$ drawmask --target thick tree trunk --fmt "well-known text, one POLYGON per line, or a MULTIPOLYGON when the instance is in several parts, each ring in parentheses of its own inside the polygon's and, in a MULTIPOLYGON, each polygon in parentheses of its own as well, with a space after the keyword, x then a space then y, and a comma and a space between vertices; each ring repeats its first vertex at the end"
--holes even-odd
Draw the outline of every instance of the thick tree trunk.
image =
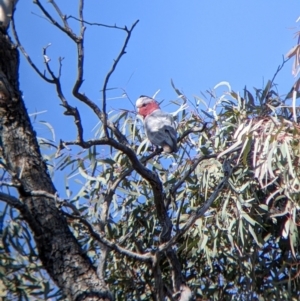
POLYGON ((7 35, 0 32, 0 139, 1 147, 8 171, 12 177, 14 183, 19 185, 19 197, 28 209, 22 213, 33 233, 42 263, 49 274, 70 300, 113 300, 106 284, 97 277, 96 271, 89 259, 82 251, 80 246, 71 232, 64 217, 56 207, 53 200, 42 197, 30 197, 30 191, 37 190, 42 190, 52 194, 56 192, 55 188, 47 171, 47 167, 42 158, 34 131, 31 124, 19 90, 18 76, 19 58, 18 50, 14 47, 7 35))

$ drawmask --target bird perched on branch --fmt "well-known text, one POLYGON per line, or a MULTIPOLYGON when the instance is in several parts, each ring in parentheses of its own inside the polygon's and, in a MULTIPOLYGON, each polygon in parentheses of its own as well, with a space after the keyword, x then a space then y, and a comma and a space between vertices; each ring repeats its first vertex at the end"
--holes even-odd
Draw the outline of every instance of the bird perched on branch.
POLYGON ((136 104, 137 109, 139 114, 143 116, 144 120, 144 125, 146 134, 151 143, 157 146, 161 146, 166 153, 177 152, 177 138, 176 125, 172 116, 172 115, 161 111, 158 103, 153 98, 146 96, 142 95, 137 99, 136 104))

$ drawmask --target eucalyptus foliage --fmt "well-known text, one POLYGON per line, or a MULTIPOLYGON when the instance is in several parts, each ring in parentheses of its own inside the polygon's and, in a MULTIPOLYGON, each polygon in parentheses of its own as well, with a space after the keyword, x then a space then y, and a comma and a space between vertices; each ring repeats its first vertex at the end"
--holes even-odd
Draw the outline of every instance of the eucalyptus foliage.
MULTIPOLYGON (((134 113, 128 111, 110 112, 109 117, 131 143, 131 147, 148 169, 158 174, 163 185, 164 197, 172 223, 172 237, 182 229, 190 216, 208 200, 225 174, 224 161, 229 162, 230 178, 209 209, 173 245, 180 260, 184 277, 197 298, 205 300, 295 300, 299 298, 298 269, 299 177, 299 124, 292 120, 291 107, 273 91, 270 81, 264 89, 252 93, 246 89, 241 94, 232 91, 228 83, 222 83, 209 93, 209 97, 205 99, 199 97, 189 100, 176 89, 178 96, 172 103, 179 108, 174 114, 177 121, 179 137, 187 131, 191 132, 179 142, 179 152, 168 156, 160 153, 147 159, 153 150, 144 133, 141 119, 134 113), (192 131, 203 126, 207 124, 204 131, 192 131), (220 97, 215 92, 226 89, 220 97)), ((102 246, 82 223, 82 218, 92 225, 94 230, 104 233, 107 240, 117 243, 125 249, 139 254, 156 251, 160 246, 161 226, 158 221, 153 200, 153 192, 148 182, 132 169, 131 162, 123 152, 103 146, 93 146, 77 153, 62 149, 59 157, 52 156, 52 164, 70 174, 66 179, 67 202, 77 209, 81 219, 75 217, 67 206, 62 209, 68 215, 69 226, 87 254, 97 266, 101 257, 102 246), (76 179, 81 188, 73 194, 69 189, 69 182, 76 179), (110 203, 105 202, 106 193, 118 182, 110 203), (106 222, 101 219, 106 209, 108 213, 106 222), (103 147, 108 155, 103 156, 103 147)), ((30 300, 33 296, 38 300, 49 300, 59 293, 47 276, 38 260, 38 256, 28 228, 16 211, 6 206, 2 214, 1 241, 1 276, 2 296, 17 296, 21 300, 30 300)), ((105 269, 105 278, 113 289, 116 300, 152 300, 154 281, 150 263, 129 257, 124 253, 109 249, 105 269)), ((161 275, 166 284, 170 283, 171 269, 165 256, 161 258, 161 275)), ((99 126, 95 134, 95 140, 104 136, 103 127, 99 126)))
MULTIPOLYGON (((130 27, 86 22, 83 15, 85 1, 79 0, 78 18, 64 14, 54 0, 49 1, 56 15, 46 9, 40 0, 33 1, 49 22, 77 47, 77 75, 72 88, 72 95, 94 114, 99 122, 95 128, 94 137, 85 139, 81 112, 63 95, 62 58, 59 59, 59 71, 55 73, 47 53, 48 46, 42 49, 46 72, 39 70, 20 42, 14 22, 11 26, 16 45, 12 44, 5 27, 0 30, 0 174, 1 180, 0 205, 0 297, 4 300, 68 300, 114 300, 143 300, 172 300, 189 301, 191 291, 195 300, 266 300, 299 300, 299 206, 300 174, 299 169, 300 147, 299 108, 295 105, 299 96, 300 78, 296 81, 291 91, 284 97, 280 96, 274 83, 275 78, 285 62, 263 88, 250 91, 246 88, 240 93, 233 91, 229 83, 221 82, 205 94, 191 98, 185 95, 171 82, 175 96, 161 104, 172 103, 173 114, 178 126, 178 153, 167 154, 150 144, 144 132, 143 121, 135 112, 121 108, 108 112, 106 101, 109 81, 123 55, 138 20, 130 27), (41 123, 51 132, 51 137, 37 137, 32 126, 37 116, 28 117, 18 83, 19 50, 41 78, 54 87, 66 115, 72 117, 75 135, 70 142, 60 139, 49 121, 41 123), (83 81, 85 33, 86 25, 103 27, 122 31, 125 35, 123 46, 104 79, 101 106, 81 90, 83 81), (65 191, 55 191, 56 175, 62 171, 65 176, 65 191), (79 29, 71 26, 68 19, 78 22, 79 29)), ((295 57, 294 72, 299 74, 300 54, 299 43, 288 53, 288 58, 295 57)))

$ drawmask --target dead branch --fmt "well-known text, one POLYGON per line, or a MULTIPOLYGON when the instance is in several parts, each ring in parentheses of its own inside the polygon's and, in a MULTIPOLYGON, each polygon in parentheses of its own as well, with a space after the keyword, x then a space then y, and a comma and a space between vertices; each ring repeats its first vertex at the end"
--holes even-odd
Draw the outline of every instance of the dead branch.
POLYGON ((207 123, 206 124, 205 122, 201 128, 199 127, 194 127, 185 131, 182 134, 177 140, 177 142, 178 142, 182 141, 185 137, 192 133, 197 133, 202 132, 206 129, 207 123))
MULTIPOLYGON (((67 25, 67 26, 61 26, 51 15, 44 7, 39 0, 34 0, 33 3, 35 3, 41 10, 52 24, 63 32, 66 33, 75 43, 78 39, 78 37, 73 32, 71 28, 69 27, 67 23, 64 22, 64 25, 67 25)), ((57 6, 54 1, 55 0, 48 1, 53 4, 54 8, 57 6)))
POLYGON ((12 17, 12 31, 16 44, 17 47, 19 48, 29 64, 37 73, 41 78, 47 82, 52 84, 54 83, 52 79, 46 77, 45 74, 43 74, 33 62, 31 58, 26 51, 20 42, 17 32, 16 32, 14 19, 12 17))
POLYGON ((88 230, 92 237, 98 241, 111 249, 112 249, 123 255, 124 255, 133 259, 136 259, 143 262, 152 261, 154 261, 154 256, 150 253, 141 254, 131 251, 120 246, 119 244, 112 242, 105 238, 105 234, 99 234, 95 232, 92 225, 85 219, 79 216, 74 216, 64 212, 64 215, 72 219, 76 219, 86 226, 88 230))
POLYGON ((219 195, 219 194, 227 183, 231 175, 231 172, 227 173, 223 178, 216 187, 214 191, 209 198, 201 207, 191 214, 188 220, 184 226, 167 242, 163 244, 158 248, 159 252, 163 252, 169 248, 171 246, 181 237, 191 228, 197 219, 201 218, 212 204, 219 195))
POLYGON ((125 50, 127 46, 131 36, 132 32, 139 21, 138 19, 131 27, 129 30, 125 25, 124 31, 125 30, 127 34, 127 35, 122 48, 119 54, 116 59, 115 59, 110 71, 107 74, 105 78, 102 90, 103 99, 102 106, 103 118, 102 123, 103 121, 103 126, 106 137, 108 137, 107 122, 106 103, 107 102, 106 97, 107 86, 110 78, 117 66, 122 57, 126 52, 125 50))
MULTIPOLYGON (((83 23, 91 26, 96 26, 108 28, 115 29, 124 30, 122 31, 127 31, 127 28, 125 27, 120 27, 116 25, 109 25, 95 22, 91 22, 83 20, 82 21, 83 23)), ((81 21, 81 20, 71 15, 70 15, 65 18, 67 19, 73 18, 72 19, 82 22, 81 21)))

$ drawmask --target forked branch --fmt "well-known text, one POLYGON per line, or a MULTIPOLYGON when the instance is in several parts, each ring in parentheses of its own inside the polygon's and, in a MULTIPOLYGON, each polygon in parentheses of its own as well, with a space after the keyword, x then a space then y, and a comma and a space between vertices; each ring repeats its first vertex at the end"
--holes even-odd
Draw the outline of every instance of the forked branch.
POLYGON ((127 46, 131 36, 132 32, 139 21, 138 19, 131 27, 129 30, 126 26, 124 29, 127 34, 125 41, 121 50, 117 58, 115 59, 113 64, 110 70, 107 74, 105 78, 102 90, 103 100, 102 99, 102 103, 103 121, 102 119, 104 130, 106 137, 108 137, 107 122, 107 118, 106 107, 107 103, 106 95, 107 87, 109 80, 111 76, 114 72, 118 64, 122 57, 126 52, 125 50, 127 46))

